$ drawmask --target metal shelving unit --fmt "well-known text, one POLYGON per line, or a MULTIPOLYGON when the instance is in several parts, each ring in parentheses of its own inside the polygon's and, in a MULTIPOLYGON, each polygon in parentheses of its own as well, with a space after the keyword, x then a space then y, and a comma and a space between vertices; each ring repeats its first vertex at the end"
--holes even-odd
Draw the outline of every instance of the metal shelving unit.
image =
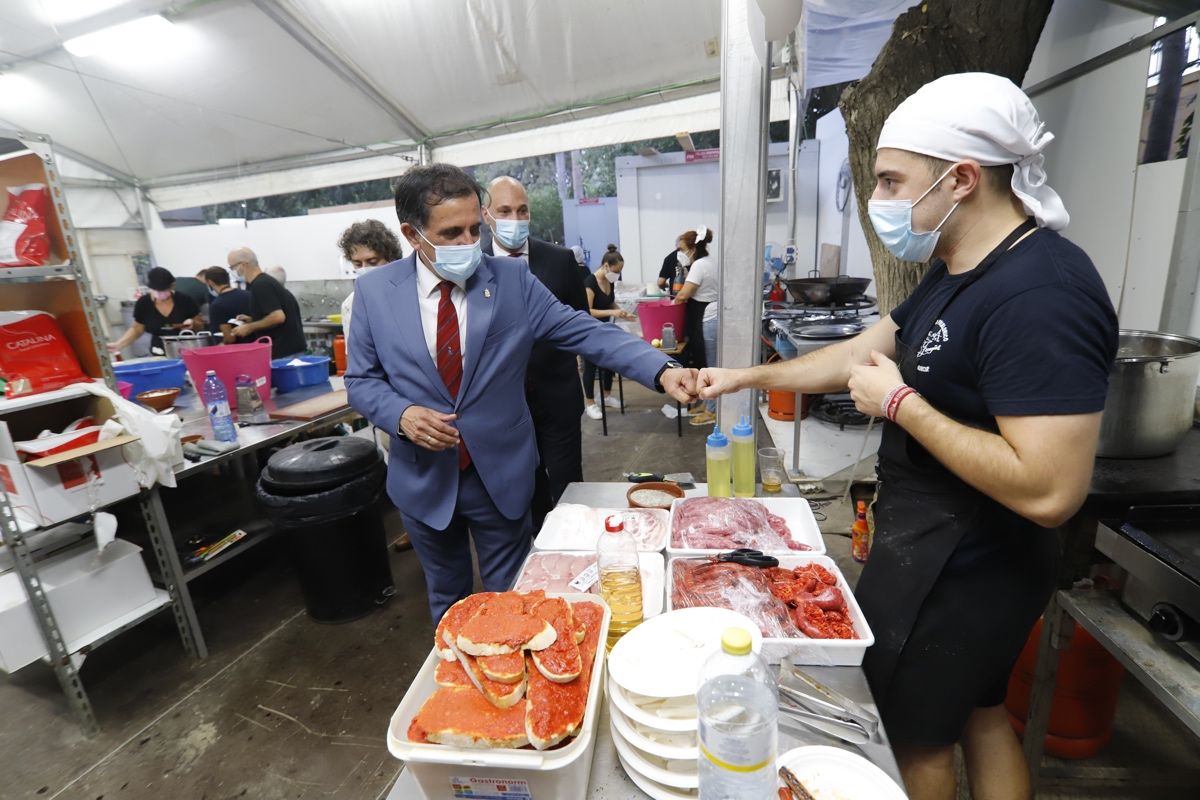
MULTIPOLYGON (((65 640, 42 584, 27 538, 43 530, 23 531, 8 496, 0 484, 0 533, 12 556, 13 566, 20 578, 48 653, 48 661, 85 733, 93 736, 100 728, 79 676, 79 664, 91 649, 158 613, 168 605, 172 608, 184 647, 193 658, 205 656, 196 645, 199 626, 188 594, 180 589, 185 583, 179 562, 172 549, 166 547, 154 518, 162 511, 153 505, 157 494, 142 491, 140 502, 165 588, 156 590, 156 598, 74 641, 65 640)), ((58 228, 51 233, 66 262, 40 267, 0 267, 0 284, 20 285, 53 282, 73 284, 74 293, 66 293, 83 314, 90 346, 86 359, 96 365, 92 375, 115 388, 115 382, 96 303, 83 264, 48 136, 0 128, 0 139, 16 140, 25 148, 4 155, 0 163, 15 157, 28 159, 30 152, 40 160, 58 228)), ((88 393, 76 387, 67 387, 58 391, 0 402, 0 416, 84 396, 88 393)), ((77 338, 76 351, 84 350, 77 338)))

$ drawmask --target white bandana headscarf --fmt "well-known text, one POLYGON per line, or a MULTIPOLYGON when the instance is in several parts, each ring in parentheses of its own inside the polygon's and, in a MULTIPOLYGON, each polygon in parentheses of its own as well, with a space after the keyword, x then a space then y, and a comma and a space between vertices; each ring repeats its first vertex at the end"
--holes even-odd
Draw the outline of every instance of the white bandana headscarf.
POLYGON ((1059 231, 1067 226, 1069 217, 1060 197, 1046 182, 1043 150, 1055 138, 1045 127, 1029 98, 1007 78, 988 73, 961 73, 943 77, 926 84, 897 107, 884 124, 876 147, 901 149, 948 161, 971 158, 983 166, 1014 165, 1012 190, 1040 226, 1059 231))

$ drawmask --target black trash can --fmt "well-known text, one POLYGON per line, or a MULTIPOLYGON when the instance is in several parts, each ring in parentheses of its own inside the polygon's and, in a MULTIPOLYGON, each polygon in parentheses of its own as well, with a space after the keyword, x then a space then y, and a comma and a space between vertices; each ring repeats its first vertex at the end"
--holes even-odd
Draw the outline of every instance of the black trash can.
POLYGON ((273 524, 291 538, 290 544, 308 614, 317 622, 341 623, 362 617, 394 595, 385 534, 381 519, 386 467, 374 442, 355 437, 324 437, 292 445, 274 454, 261 472, 256 489, 257 500, 265 506, 273 524))

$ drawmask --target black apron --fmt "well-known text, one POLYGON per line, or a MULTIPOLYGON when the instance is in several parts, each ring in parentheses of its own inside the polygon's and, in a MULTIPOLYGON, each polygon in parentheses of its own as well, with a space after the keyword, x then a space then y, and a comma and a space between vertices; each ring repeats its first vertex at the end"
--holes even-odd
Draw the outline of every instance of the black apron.
MULTIPOLYGON (((874 513, 876 530, 870 555, 854 593, 877 640, 864 657, 863 667, 875 699, 884 709, 898 662, 928 597, 965 533, 974 526, 985 525, 998 504, 948 472, 940 474, 917 468, 921 459, 933 458, 900 426, 889 422, 884 428, 880 450, 880 485, 874 513)), ((923 375, 916 370, 917 348, 948 307, 967 287, 988 277, 993 266, 1013 244, 1037 225, 1030 218, 1006 237, 940 304, 905 326, 920 333, 912 348, 896 336, 897 363, 904 382, 920 391, 923 375)))
POLYGON ((687 367, 699 369, 709 366, 703 335, 703 319, 708 302, 689 299, 685 305, 685 335, 687 343, 684 353, 684 362, 687 367))

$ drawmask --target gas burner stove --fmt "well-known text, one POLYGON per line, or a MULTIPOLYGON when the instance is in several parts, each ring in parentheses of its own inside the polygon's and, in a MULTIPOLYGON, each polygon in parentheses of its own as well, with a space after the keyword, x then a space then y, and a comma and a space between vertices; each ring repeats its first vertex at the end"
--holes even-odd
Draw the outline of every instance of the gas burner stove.
POLYGON ((838 320, 871 315, 876 307, 876 299, 867 295, 858 300, 845 303, 815 306, 786 302, 765 302, 763 309, 764 319, 795 319, 838 320))
POLYGON ((1103 521, 1098 527, 1095 547, 1128 572, 1122 595, 1123 603, 1141 617, 1156 635, 1177 645, 1193 659, 1200 661, 1200 506, 1194 505, 1132 506, 1121 520, 1103 521))
POLYGON ((847 426, 858 427, 868 425, 870 417, 859 412, 856 408, 854 402, 845 395, 825 395, 814 398, 809 412, 810 416, 827 423, 838 425, 840 430, 844 431, 847 426))

